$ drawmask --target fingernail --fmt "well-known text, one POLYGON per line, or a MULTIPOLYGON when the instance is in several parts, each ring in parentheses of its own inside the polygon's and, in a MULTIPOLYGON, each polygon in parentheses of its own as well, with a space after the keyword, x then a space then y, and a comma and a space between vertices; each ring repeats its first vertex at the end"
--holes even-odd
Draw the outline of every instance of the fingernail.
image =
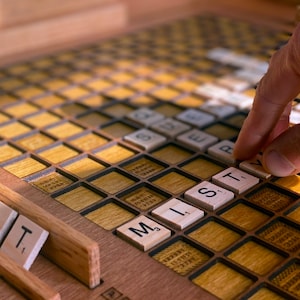
POLYGON ((296 169, 295 167, 286 157, 274 150, 272 150, 266 154, 265 161, 266 166, 269 172, 274 175, 279 177, 283 177, 288 176, 294 173, 296 169))

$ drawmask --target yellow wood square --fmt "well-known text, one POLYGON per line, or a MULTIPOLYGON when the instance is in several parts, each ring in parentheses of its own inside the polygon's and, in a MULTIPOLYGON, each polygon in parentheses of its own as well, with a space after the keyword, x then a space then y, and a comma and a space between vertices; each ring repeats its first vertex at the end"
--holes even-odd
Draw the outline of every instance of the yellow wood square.
POLYGON ((31 114, 38 111, 38 107, 35 106, 29 103, 24 103, 26 102, 11 106, 7 107, 9 108, 4 109, 5 112, 17 118, 20 117, 22 117, 26 115, 31 114))
MULTIPOLYGON (((10 118, 9 117, 5 115, 0 112, 0 123, 3 123, 9 120, 10 118)), ((1 96, 0 98, 0 104, 1 102, 1 96)))
POLYGON ((198 242, 216 251, 221 251, 228 247, 240 238, 241 236, 240 234, 214 221, 210 221, 197 229, 187 235, 192 238, 198 242))
POLYGON ((238 114, 236 115, 235 115, 227 119, 226 118, 226 123, 228 123, 237 127, 241 128, 245 120, 246 116, 247 115, 238 114))
POLYGON ((112 67, 111 66, 101 65, 97 65, 95 66, 91 66, 89 69, 90 72, 95 73, 98 75, 105 75, 113 71, 112 67))
POLYGON ((103 108, 102 111, 108 114, 117 118, 120 118, 125 116, 134 110, 133 108, 129 106, 122 103, 117 103, 119 104, 115 104, 106 108, 103 108))
POLYGON ((262 288, 261 288, 254 294, 247 299, 249 300, 282 300, 286 299, 284 298, 272 291, 264 287, 262 288))
POLYGON ((69 159, 78 155, 78 152, 66 146, 61 144, 62 145, 57 145, 51 148, 46 150, 39 153, 39 155, 52 163, 59 163, 65 160, 69 159))
POLYGON ((183 79, 185 80, 177 81, 177 82, 173 84, 173 86, 186 92, 191 92, 195 91, 199 84, 198 82, 187 79, 183 79))
POLYGON ((83 186, 80 186, 76 188, 64 193, 65 194, 60 195, 55 198, 57 200, 61 203, 65 205, 75 211, 79 211, 88 207, 102 200, 103 198, 102 196, 83 186))
POLYGON ((136 131, 136 129, 135 128, 128 125, 120 122, 117 122, 100 129, 102 130, 102 131, 116 138, 122 137, 136 131))
POLYGON ((153 98, 146 95, 142 95, 135 97, 132 99, 130 99, 130 103, 134 104, 135 105, 144 107, 145 106, 149 106, 153 105, 157 103, 157 102, 158 101, 153 98))
POLYGON ((113 145, 113 146, 106 148, 95 153, 94 155, 99 158, 111 164, 117 163, 122 161, 126 159, 135 155, 135 152, 132 151, 120 145, 113 145))
POLYGON ((295 221, 299 223, 300 223, 300 206, 297 207, 288 214, 287 216, 294 221, 295 221))
POLYGON ((76 103, 72 103, 70 104, 64 105, 57 108, 55 110, 56 113, 66 116, 74 116, 85 112, 86 111, 86 107, 83 106, 76 103))
POLYGON ((25 64, 19 64, 12 66, 7 69, 8 72, 14 75, 20 75, 29 71, 30 70, 30 66, 25 64))
POLYGON ((82 71, 75 71, 77 72, 73 72, 67 75, 67 79, 68 79, 73 82, 77 83, 82 82, 87 80, 91 77, 90 74, 87 73, 82 71))
POLYGON ((85 217, 92 221, 103 228, 107 230, 111 230, 128 221, 134 218, 135 216, 134 214, 114 203, 109 203, 92 212, 87 214, 85 217))
POLYGON ((278 274, 273 280, 272 278, 272 283, 295 296, 296 296, 296 300, 300 298, 300 291, 299 286, 300 282, 299 277, 300 279, 300 267, 299 263, 293 263, 285 269, 278 274))
POLYGON ((183 108, 181 108, 172 104, 168 103, 164 103, 153 109, 157 112, 162 114, 166 117, 173 117, 182 112, 183 110, 183 108))
POLYGON ((55 140, 41 133, 35 133, 37 134, 30 135, 16 141, 19 145, 31 151, 33 151, 41 148, 45 146, 49 145, 55 141, 55 140))
POLYGON ((249 241, 244 244, 234 251, 227 256, 237 263, 243 266, 249 270, 259 275, 265 275, 271 271, 283 261, 284 257, 280 255, 253 241, 249 241))
POLYGON ((22 154, 23 153, 19 150, 7 144, 5 144, 0 146, 0 161, 1 163, 8 160, 16 157, 22 154))
POLYGON ((119 68, 128 68, 132 66, 135 62, 136 61, 128 59, 124 59, 120 58, 122 59, 117 59, 114 61, 114 65, 115 65, 119 68))
POLYGON ((141 92, 145 92, 148 91, 153 88, 157 86, 157 83, 154 82, 148 79, 140 79, 131 83, 130 82, 130 87, 131 87, 136 90, 141 92))
POLYGON ((164 87, 155 90, 151 92, 151 95, 161 100, 166 101, 171 101, 176 100, 174 99, 180 95, 180 92, 172 88, 168 87, 164 87))
POLYGON ((129 98, 131 98, 136 92, 128 88, 121 86, 117 86, 119 87, 115 87, 105 92, 105 95, 109 97, 114 99, 123 100, 129 98))
POLYGON ((163 83, 167 84, 175 80, 176 78, 177 77, 173 74, 165 72, 162 72, 158 73, 153 76, 152 75, 152 79, 159 82, 159 83, 163 83))
POLYGON ((185 150, 174 145, 168 145, 168 146, 153 152, 152 155, 157 158, 167 162, 168 163, 172 164, 176 164, 183 161, 184 160, 188 159, 191 155, 191 153, 185 150))
POLYGON ((109 100, 101 95, 91 95, 93 96, 89 96, 79 101, 82 103, 88 106, 93 107, 97 107, 97 108, 107 103, 109 100))
POLYGON ((30 73, 25 75, 24 77, 26 80, 27 81, 33 83, 39 83, 44 80, 47 79, 48 79, 48 74, 42 71, 36 70, 30 73))
POLYGON ((15 93, 20 97, 24 99, 29 99, 40 95, 44 93, 45 91, 40 88, 39 88, 35 86, 29 86, 24 88, 23 88, 16 91, 15 93))
POLYGON ((33 63, 36 68, 45 68, 53 66, 54 62, 51 58, 40 58, 36 60, 33 63))
POLYGON ((79 160, 72 163, 63 167, 63 168, 71 173, 76 175, 81 178, 84 178, 89 176, 106 168, 105 167, 105 166, 87 157, 84 158, 79 160))
POLYGON ((293 202, 294 200, 291 196, 286 193, 286 194, 280 192, 267 186, 260 189, 252 194, 248 196, 248 199, 256 204, 260 205, 260 206, 272 211, 278 212, 285 208, 293 202))
POLYGON ((2 95, 0 95, 0 104, 1 106, 4 105, 10 104, 16 102, 17 100, 16 98, 10 95, 6 94, 2 95))
POLYGON ((66 138, 77 134, 83 131, 83 128, 75 124, 69 122, 65 122, 61 124, 47 129, 46 131, 52 135, 60 139, 66 138))
POLYGON ((83 151, 90 151, 94 149, 104 145, 107 143, 108 143, 108 139, 104 138, 91 132, 71 140, 70 139, 69 143, 83 151))
POLYGON ((133 72, 137 73, 137 74, 142 76, 146 76, 152 73, 153 71, 154 73, 155 68, 152 66, 144 64, 139 64, 135 66, 134 67, 132 70, 133 72))
POLYGON ((276 183, 281 186, 294 192, 300 194, 300 177, 299 175, 295 175, 293 176, 283 177, 276 180, 276 183))
POLYGON ((136 176, 140 177, 144 179, 154 175, 164 169, 165 168, 161 165, 151 160, 144 157, 138 159, 123 167, 125 170, 131 173, 136 176))
POLYGON ((33 185, 45 192, 50 194, 68 186, 72 184, 73 182, 72 180, 56 172, 55 172, 48 174, 30 182, 33 185))
POLYGON ((208 255, 195 248, 188 244, 183 241, 179 240, 161 251, 154 255, 153 258, 166 266, 172 270, 183 276, 185 276, 196 268, 205 263, 209 259, 208 255))
POLYGON ((167 199, 166 197, 151 189, 145 186, 142 187, 122 197, 121 198, 121 199, 134 206, 140 210, 144 211, 149 209, 167 199))
POLYGON ((9 91, 15 89, 24 85, 24 82, 18 79, 14 78, 9 78, 9 79, 2 81, 0 81, 0 86, 1 90, 5 90, 9 91))
POLYGON ((195 278, 193 280, 194 283, 214 295, 220 299, 225 300, 229 300, 238 299, 240 294, 249 288, 254 282, 249 278, 220 262, 218 262, 195 278))
POLYGON ((26 118, 26 122, 36 127, 44 127, 55 123, 61 120, 61 118, 51 113, 47 112, 42 112, 38 114, 36 114, 34 115, 26 118))
POLYGON ((97 127, 98 127, 110 121, 110 118, 100 113, 95 112, 91 112, 93 113, 90 113, 81 117, 78 117, 78 120, 90 126, 97 127))
POLYGON ((49 90, 54 91, 56 91, 69 85, 70 84, 66 81, 62 79, 51 79, 43 83, 43 86, 49 90))
POLYGON ((19 122, 14 122, 0 127, 0 136, 2 136, 5 138, 13 138, 20 135, 24 134, 31 131, 31 128, 19 122))
POLYGON ((111 81, 104 79, 95 79, 93 80, 86 83, 85 82, 85 86, 89 87, 90 88, 95 91, 101 91, 108 88, 113 86, 114 85, 111 81))
POLYGON ((227 211, 221 214, 221 217, 228 221, 237 225, 246 230, 250 231, 254 229, 265 222, 269 219, 269 216, 253 208, 242 203, 240 203, 235 206, 227 211))
POLYGON ((109 76, 110 79, 118 83, 125 83, 133 79, 134 78, 133 74, 132 74, 128 72, 124 71, 125 72, 118 72, 113 74, 109 76))
POLYGON ((177 104, 184 107, 198 107, 204 103, 204 100, 201 98, 197 96, 191 95, 186 95, 182 97, 181 97, 177 100, 174 102, 177 104))
POLYGON ((135 183, 133 180, 115 171, 103 175, 96 179, 92 181, 92 185, 93 184, 98 187, 104 191, 108 193, 113 194, 117 193, 124 189, 129 187, 135 183))
POLYGON ((185 176, 178 173, 174 171, 167 174, 153 181, 154 184, 164 189, 170 193, 176 194, 180 194, 187 190, 193 186, 197 183, 193 180, 188 178, 185 176))
POLYGON ((214 175, 224 170, 224 167, 220 166, 215 163, 204 158, 195 158, 197 159, 193 160, 180 168, 190 173, 203 179, 208 179, 212 177, 214 175))
POLYGON ((49 96, 45 96, 38 98, 40 99, 35 100, 35 103, 40 106, 47 109, 56 105, 62 104, 65 100, 62 98, 58 96, 54 95, 47 95, 49 96))
POLYGON ((33 174, 39 171, 46 169, 45 165, 30 157, 28 157, 9 165, 3 167, 5 170, 11 173, 20 178, 23 178, 33 174))
POLYGON ((227 139, 228 140, 237 137, 237 136, 239 132, 238 130, 222 124, 215 124, 213 125, 208 127, 204 129, 204 132, 213 135, 217 137, 221 140, 227 139))
POLYGON ((74 86, 74 87, 69 88, 62 91, 60 91, 60 94, 69 99, 77 99, 86 96, 90 93, 88 90, 81 87, 74 86))

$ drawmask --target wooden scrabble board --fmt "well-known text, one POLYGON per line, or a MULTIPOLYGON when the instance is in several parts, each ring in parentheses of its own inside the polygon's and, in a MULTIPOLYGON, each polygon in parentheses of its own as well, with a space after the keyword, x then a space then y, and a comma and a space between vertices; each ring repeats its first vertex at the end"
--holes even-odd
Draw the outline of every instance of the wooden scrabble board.
MULTIPOLYGON (((271 53, 288 38, 288 32, 258 25, 243 19, 208 13, 201 13, 99 42, 5 66, 0 69, 0 201, 49 232, 48 239, 30 269, 26 272, 0 251, 0 299, 23 299, 32 297, 38 299, 101 299, 106 300, 177 299, 300 299, 300 269, 300 177, 278 178, 272 176, 262 169, 259 156, 251 161, 241 162, 235 160, 232 155, 234 143, 252 102, 255 85, 266 70, 271 53)), ((299 123, 300 109, 299 100, 295 99, 291 121, 299 123)))

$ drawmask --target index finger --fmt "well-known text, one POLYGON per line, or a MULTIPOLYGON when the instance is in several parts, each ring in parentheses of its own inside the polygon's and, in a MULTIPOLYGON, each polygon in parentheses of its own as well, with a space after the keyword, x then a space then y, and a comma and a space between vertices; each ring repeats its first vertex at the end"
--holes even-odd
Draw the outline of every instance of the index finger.
POLYGON ((268 71, 259 83, 254 100, 252 108, 241 130, 235 145, 234 155, 239 159, 246 159, 251 157, 259 152, 275 127, 280 128, 288 127, 289 103, 296 97, 300 90, 300 23, 296 28, 291 38, 288 43, 274 54, 271 59, 268 71))

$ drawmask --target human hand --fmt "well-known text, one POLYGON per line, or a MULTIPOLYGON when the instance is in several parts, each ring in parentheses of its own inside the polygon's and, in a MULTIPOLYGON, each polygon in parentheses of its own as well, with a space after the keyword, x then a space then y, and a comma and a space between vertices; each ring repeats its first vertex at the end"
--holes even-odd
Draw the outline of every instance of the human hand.
POLYGON ((300 93, 300 24, 298 24, 295 29, 288 43, 279 50, 272 56, 268 70, 258 85, 252 108, 244 123, 237 140, 235 144, 234 155, 237 159, 242 160, 251 158, 263 150, 262 163, 265 169, 273 175, 281 177, 296 174, 300 171, 300 123, 289 127, 289 117, 291 110, 293 99, 300 93))

